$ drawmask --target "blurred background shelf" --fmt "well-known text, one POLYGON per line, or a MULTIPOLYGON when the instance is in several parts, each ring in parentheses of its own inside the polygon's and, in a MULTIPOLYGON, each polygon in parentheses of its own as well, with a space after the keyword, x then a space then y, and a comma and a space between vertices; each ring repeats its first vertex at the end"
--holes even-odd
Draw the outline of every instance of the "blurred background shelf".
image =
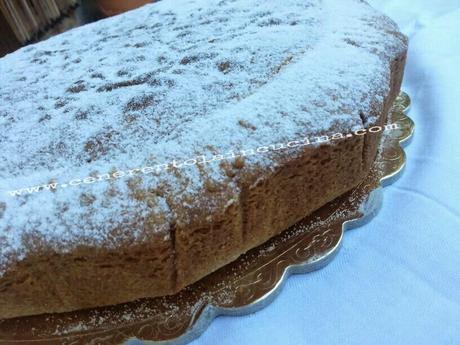
POLYGON ((12 52, 19 48, 28 44, 36 42, 78 26, 104 18, 104 16, 97 6, 97 2, 93 0, 0 0, 0 57, 12 52))
POLYGON ((34 40, 40 32, 44 32, 55 25, 61 18, 69 13, 78 6, 78 0, 40 0, 36 1, 30 0, 0 0, 0 7, 3 17, 7 24, 13 32, 17 40, 22 44, 34 40))
POLYGON ((0 0, 0 57, 12 52, 18 49, 22 46, 42 40, 75 27, 98 20, 105 17, 118 14, 143 5, 150 0, 0 0))

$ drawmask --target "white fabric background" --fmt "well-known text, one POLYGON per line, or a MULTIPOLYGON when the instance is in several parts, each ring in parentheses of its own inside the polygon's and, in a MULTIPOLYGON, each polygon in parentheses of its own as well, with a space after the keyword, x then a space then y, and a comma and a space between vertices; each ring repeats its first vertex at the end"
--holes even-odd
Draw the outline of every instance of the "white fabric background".
POLYGON ((408 162, 403 176, 395 183, 384 190, 384 205, 377 217, 368 225, 348 232, 344 239, 343 247, 334 261, 324 269, 310 274, 291 276, 278 298, 268 307, 254 314, 241 317, 218 317, 200 338, 194 341, 193 345, 278 344, 312 344, 316 345, 347 344, 402 344, 435 345, 460 344, 460 103, 460 0, 429 0, 423 1, 399 0, 385 1, 371 0, 372 4, 392 17, 411 39, 405 79, 403 87, 412 96, 413 106, 410 115, 416 122, 416 135, 407 150, 408 162))

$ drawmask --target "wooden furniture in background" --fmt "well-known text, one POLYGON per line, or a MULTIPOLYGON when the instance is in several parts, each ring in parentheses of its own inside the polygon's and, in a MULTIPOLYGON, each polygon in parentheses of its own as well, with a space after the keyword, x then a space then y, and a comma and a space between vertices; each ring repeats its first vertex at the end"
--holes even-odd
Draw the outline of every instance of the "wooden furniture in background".
POLYGON ((19 42, 23 44, 35 39, 40 33, 45 31, 58 21, 62 16, 66 14, 77 6, 79 0, 42 0, 38 1, 26 0, 0 0, 0 9, 6 21, 14 33, 19 42))
POLYGON ((43 40, 72 28, 104 18, 104 16, 99 10, 95 0, 0 0, 0 57, 12 52, 24 45, 43 40), (28 36, 21 36, 20 32, 25 32, 26 28, 30 29, 28 36), (11 7, 12 2, 17 7, 11 7), (59 16, 57 16, 57 8, 59 11, 59 16), (22 18, 20 24, 18 18, 22 18), (11 16, 13 12, 16 16, 11 16))
POLYGON ((6 21, 6 19, 0 10, 0 57, 21 47, 21 44, 14 34, 14 33, 6 21))

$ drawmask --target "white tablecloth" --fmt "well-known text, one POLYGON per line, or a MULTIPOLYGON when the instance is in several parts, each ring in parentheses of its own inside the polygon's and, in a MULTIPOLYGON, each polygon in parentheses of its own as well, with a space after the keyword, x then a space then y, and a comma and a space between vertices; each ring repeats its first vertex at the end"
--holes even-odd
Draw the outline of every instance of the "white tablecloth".
POLYGON ((347 232, 340 253, 329 266, 311 274, 292 276, 274 302, 262 311, 244 317, 218 317, 203 335, 191 344, 197 345, 282 344, 302 345, 361 344, 400 344, 435 345, 460 344, 460 104, 460 0, 431 0, 421 1, 404 0, 381 1, 375 0, 371 3, 392 17, 410 38, 410 48, 403 88, 412 96, 413 106, 410 115, 416 123, 416 134, 410 146, 405 149, 408 157, 406 170, 398 181, 384 190, 384 205, 377 217, 369 225, 347 232))

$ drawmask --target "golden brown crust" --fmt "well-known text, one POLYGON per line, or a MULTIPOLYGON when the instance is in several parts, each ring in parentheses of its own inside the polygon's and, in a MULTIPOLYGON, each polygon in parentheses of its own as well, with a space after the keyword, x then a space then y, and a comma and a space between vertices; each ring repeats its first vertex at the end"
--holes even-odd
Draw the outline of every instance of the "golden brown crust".
POLYGON ((103 249, 98 250, 82 248, 68 255, 58 255, 51 253, 41 257, 31 257, 27 260, 19 263, 0 280, 0 292, 3 296, 0 300, 0 316, 4 318, 89 308, 101 305, 109 305, 133 300, 139 298, 152 296, 152 292, 156 295, 167 295, 176 289, 173 285, 174 263, 173 252, 170 241, 159 238, 152 238, 150 242, 143 245, 129 246, 125 251, 114 251, 103 249))

